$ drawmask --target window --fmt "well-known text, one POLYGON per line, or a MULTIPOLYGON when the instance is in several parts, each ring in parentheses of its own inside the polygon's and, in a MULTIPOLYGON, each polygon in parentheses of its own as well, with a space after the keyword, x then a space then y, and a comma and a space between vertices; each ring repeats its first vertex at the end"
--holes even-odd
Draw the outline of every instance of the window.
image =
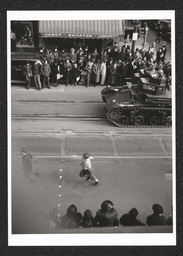
POLYGON ((24 22, 16 22, 14 23, 15 27, 16 43, 16 47, 34 47, 33 27, 33 26, 32 22, 26 21, 24 22))

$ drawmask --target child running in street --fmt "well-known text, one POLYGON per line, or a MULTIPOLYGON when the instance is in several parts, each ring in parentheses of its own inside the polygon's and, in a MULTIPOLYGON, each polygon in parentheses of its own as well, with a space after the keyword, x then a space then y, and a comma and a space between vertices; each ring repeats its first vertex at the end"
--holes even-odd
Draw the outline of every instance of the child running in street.
POLYGON ((86 181, 90 180, 95 181, 94 185, 96 185, 100 182, 99 181, 94 175, 92 171, 92 167, 91 162, 93 159, 94 158, 87 153, 84 153, 83 155, 83 159, 81 163, 82 169, 80 172, 80 177, 86 177, 86 181))

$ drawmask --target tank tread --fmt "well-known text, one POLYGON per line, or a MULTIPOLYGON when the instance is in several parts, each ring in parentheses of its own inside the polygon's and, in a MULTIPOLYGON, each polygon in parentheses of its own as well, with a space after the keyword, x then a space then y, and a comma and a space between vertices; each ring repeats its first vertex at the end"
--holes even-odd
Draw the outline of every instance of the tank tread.
POLYGON ((131 128, 136 127, 144 128, 145 127, 150 128, 155 127, 153 128, 160 127, 170 127, 172 126, 171 121, 171 108, 151 107, 125 107, 121 108, 111 108, 107 113, 107 119, 114 124, 119 127, 127 127, 131 128), (163 112, 165 115, 165 117, 162 117, 163 112), (153 114, 154 111, 154 116, 153 114))

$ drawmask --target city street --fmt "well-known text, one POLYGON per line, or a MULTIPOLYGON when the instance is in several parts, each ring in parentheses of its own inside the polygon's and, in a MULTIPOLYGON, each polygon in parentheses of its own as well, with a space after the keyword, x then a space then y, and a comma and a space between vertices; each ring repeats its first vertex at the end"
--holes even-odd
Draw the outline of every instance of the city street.
POLYGON ((11 94, 12 130, 12 165, 13 233, 35 233, 44 232, 45 218, 46 211, 56 207, 62 217, 70 204, 75 204, 82 214, 87 209, 91 209, 94 216, 104 199, 111 200, 118 212, 118 218, 135 206, 139 212, 139 219, 145 224, 146 217, 152 213, 152 205, 157 202, 163 206, 165 218, 171 214, 172 200, 172 128, 119 128, 111 124, 106 118, 106 109, 100 94, 103 87, 90 87, 78 86, 74 87, 61 85, 57 88, 53 87, 38 92, 34 89, 26 90, 21 86, 12 86, 11 94), (94 173, 100 182, 97 186, 93 186, 92 182, 87 182, 79 177, 81 157, 84 152, 88 152, 94 157, 93 164, 94 173), (32 172, 27 175, 22 163, 22 148, 32 155, 32 172))

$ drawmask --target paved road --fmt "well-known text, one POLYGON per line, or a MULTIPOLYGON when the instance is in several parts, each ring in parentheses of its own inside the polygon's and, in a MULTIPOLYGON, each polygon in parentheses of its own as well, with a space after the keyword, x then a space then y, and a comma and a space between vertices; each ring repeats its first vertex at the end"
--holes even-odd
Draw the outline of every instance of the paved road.
POLYGON ((131 128, 121 129, 114 126, 106 120, 92 120, 67 118, 72 113, 89 116, 105 114, 105 106, 102 102, 100 94, 101 87, 97 88, 87 88, 79 86, 75 88, 61 86, 59 91, 54 88, 50 90, 46 89, 38 93, 33 89, 27 91, 20 87, 13 87, 11 96, 12 100, 12 177, 13 211, 13 231, 23 233, 39 232, 44 224, 45 211, 54 207, 58 208, 60 215, 64 215, 69 204, 75 203, 82 214, 89 207, 94 215, 104 199, 112 200, 120 216, 124 213, 129 211, 132 207, 136 207, 140 213, 139 217, 144 223, 147 215, 151 214, 152 203, 161 203, 167 218, 171 212, 172 200, 172 155, 171 128, 131 128), (94 157, 93 166, 95 173, 101 183, 96 187, 86 182, 79 177, 81 154, 86 151, 90 152, 94 157), (21 152, 22 147, 32 155, 32 173, 26 177, 22 163, 21 152), (49 118, 48 114, 64 114, 66 118, 49 118), (43 113, 47 115, 47 118, 40 117, 43 113), (30 113, 35 116, 30 118, 30 113), (45 102, 49 99, 49 103, 45 102))

